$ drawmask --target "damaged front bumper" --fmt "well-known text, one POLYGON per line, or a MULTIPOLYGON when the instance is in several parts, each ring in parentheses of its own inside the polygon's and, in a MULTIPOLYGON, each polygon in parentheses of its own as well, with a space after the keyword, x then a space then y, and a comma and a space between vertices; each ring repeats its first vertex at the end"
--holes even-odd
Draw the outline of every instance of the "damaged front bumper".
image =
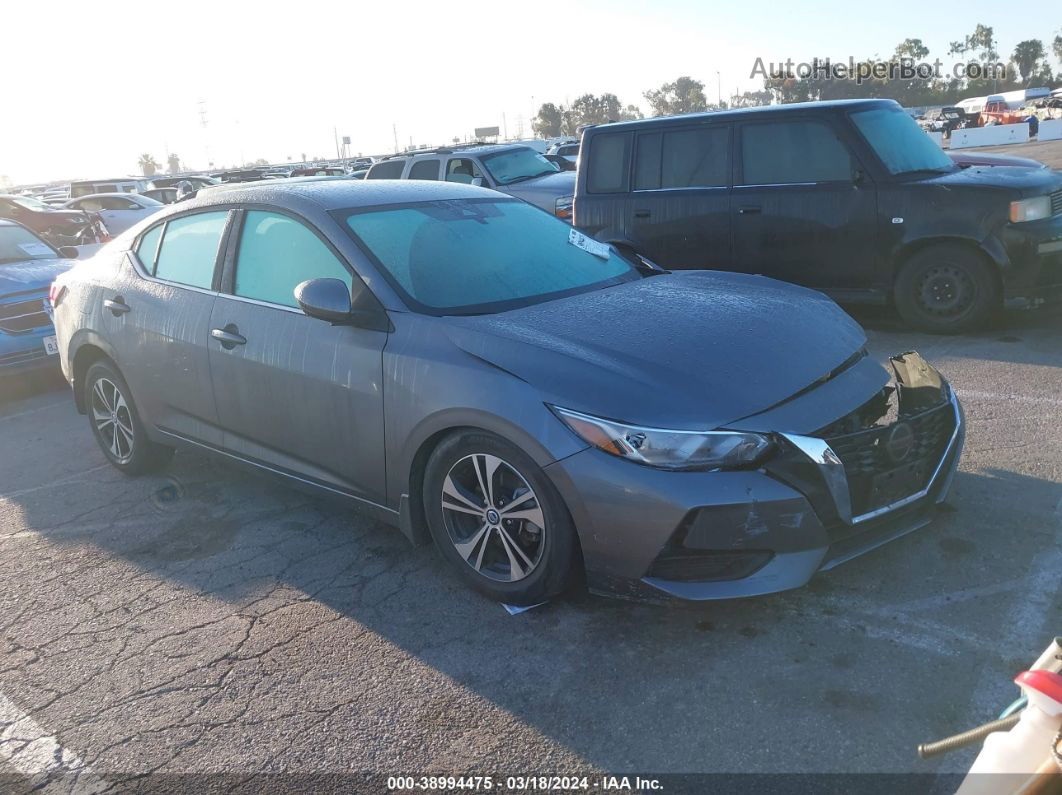
MULTIPOLYGON (((636 466, 592 448, 550 465, 546 470, 566 500, 578 530, 591 591, 639 599, 709 600, 760 595, 803 586, 817 571, 826 570, 926 525, 946 498, 964 443, 964 417, 952 388, 916 352, 892 358, 893 384, 881 388, 886 399, 861 400, 859 410, 831 423, 814 433, 803 432, 789 404, 733 427, 737 430, 767 430, 756 423, 781 420, 798 431, 774 430, 779 453, 756 471, 673 472, 636 466), (877 400, 892 413, 868 426, 865 407, 879 408, 877 400)), ((853 369, 852 382, 866 377, 867 367, 853 369)), ((800 398, 817 403, 815 393, 826 384, 800 398)))

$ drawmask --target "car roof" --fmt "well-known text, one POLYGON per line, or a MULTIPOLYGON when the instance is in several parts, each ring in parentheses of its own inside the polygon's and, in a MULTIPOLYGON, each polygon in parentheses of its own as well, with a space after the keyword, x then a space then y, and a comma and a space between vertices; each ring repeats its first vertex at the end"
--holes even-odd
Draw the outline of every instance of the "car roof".
POLYGON ((771 115, 800 114, 809 111, 846 110, 887 106, 901 107, 894 100, 884 99, 849 99, 768 105, 734 109, 699 112, 669 116, 661 116, 644 119, 595 125, 586 128, 586 132, 634 130, 644 126, 667 122, 710 121, 724 121, 763 114, 771 115))
POLYGON ((139 196, 143 196, 143 193, 129 192, 106 192, 102 193, 96 193, 79 196, 70 200, 73 201, 80 201, 86 199, 101 198, 106 197, 127 198, 139 196))
POLYGON ((509 197, 490 190, 460 183, 414 180, 390 180, 322 179, 310 177, 304 181, 288 180, 273 180, 213 187, 199 192, 194 199, 168 206, 175 212, 197 207, 238 204, 270 204, 280 206, 305 206, 327 211, 331 210, 428 201, 441 201, 474 198, 493 198, 506 201, 509 197))

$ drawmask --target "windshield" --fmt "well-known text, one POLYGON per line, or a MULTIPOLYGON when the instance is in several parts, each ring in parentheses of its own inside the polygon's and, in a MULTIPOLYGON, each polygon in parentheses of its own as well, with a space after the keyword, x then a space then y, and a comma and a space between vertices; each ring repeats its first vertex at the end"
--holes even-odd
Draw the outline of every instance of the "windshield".
POLYGON ((533 149, 525 146, 480 157, 481 161, 495 181, 501 185, 511 184, 547 174, 558 172, 559 168, 533 149))
POLYGON ((633 266, 611 249, 600 245, 605 257, 590 252, 568 241, 573 228, 536 208, 518 200, 489 198, 414 203, 364 211, 353 210, 345 219, 356 240, 369 253, 391 283, 413 308, 431 315, 482 314, 501 311, 640 278, 633 266))
POLYGON ((12 201, 25 208, 36 211, 49 210, 53 208, 51 208, 40 200, 30 197, 12 197, 12 201))
POLYGON ((19 226, 2 225, 0 229, 0 264, 30 260, 45 259, 54 259, 59 257, 57 252, 26 229, 19 226))
POLYGON ((851 117, 856 126, 891 174, 896 175, 919 172, 949 172, 955 170, 956 166, 937 144, 928 136, 908 114, 898 107, 894 106, 852 112, 851 117))

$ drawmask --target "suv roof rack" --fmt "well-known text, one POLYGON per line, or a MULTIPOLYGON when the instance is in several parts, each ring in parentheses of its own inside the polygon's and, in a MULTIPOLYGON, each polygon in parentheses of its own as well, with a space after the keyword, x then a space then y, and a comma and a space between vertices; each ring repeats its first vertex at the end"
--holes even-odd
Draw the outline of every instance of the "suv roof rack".
POLYGON ((385 156, 380 160, 386 160, 410 157, 427 154, 447 154, 466 150, 473 147, 503 145, 482 141, 473 141, 464 143, 441 147, 422 149, 408 150, 403 152, 385 156))

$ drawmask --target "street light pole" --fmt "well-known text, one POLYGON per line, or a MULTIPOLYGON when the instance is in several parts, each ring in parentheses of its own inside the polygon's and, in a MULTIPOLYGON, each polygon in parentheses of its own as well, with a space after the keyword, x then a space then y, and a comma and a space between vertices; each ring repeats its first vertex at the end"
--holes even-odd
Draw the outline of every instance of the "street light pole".
POLYGON ((721 78, 720 73, 721 72, 717 71, 717 92, 718 104, 720 108, 722 108, 721 89, 721 78))

